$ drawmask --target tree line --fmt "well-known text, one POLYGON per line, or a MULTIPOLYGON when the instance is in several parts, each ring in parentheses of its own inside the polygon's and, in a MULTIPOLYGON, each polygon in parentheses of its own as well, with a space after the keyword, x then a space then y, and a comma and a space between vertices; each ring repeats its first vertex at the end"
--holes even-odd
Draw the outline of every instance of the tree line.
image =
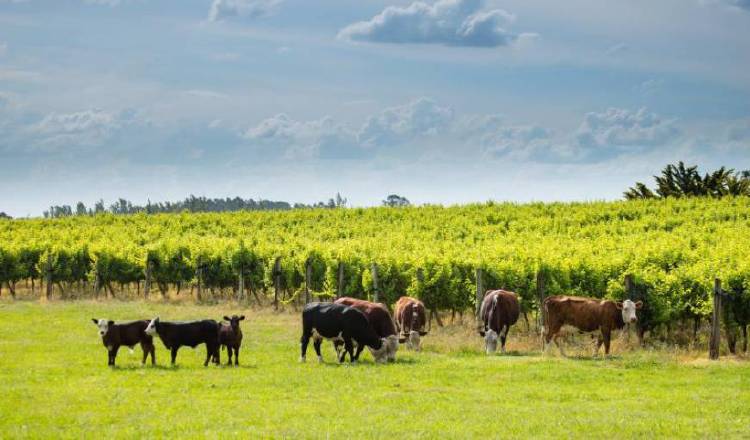
POLYGON ((728 196, 750 196, 750 170, 738 171, 724 166, 714 171, 701 175, 697 166, 686 166, 682 160, 676 164, 669 164, 663 168, 660 175, 654 176, 656 187, 652 189, 642 182, 638 182, 623 193, 626 200, 642 199, 696 197, 702 196, 718 198, 728 196))

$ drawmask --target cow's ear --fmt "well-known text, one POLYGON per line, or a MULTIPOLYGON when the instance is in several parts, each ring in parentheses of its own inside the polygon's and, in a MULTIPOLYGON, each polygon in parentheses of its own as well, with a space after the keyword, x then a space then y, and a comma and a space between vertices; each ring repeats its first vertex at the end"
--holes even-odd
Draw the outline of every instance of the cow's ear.
POLYGON ((635 304, 635 308, 637 309, 641 309, 643 305, 643 302, 639 300, 635 304))
POLYGON ((112 326, 116 323, 112 320, 109 320, 108 322, 108 326, 112 326))
POLYGON ((482 338, 483 337, 485 336, 485 332, 483 330, 479 330, 479 334, 482 338))
POLYGON ((96 325, 98 325, 98 319, 96 319, 92 318, 93 323, 96 325))
POLYGON ((618 310, 622 310, 623 308, 623 302, 619 301, 615 302, 615 304, 618 310))
POLYGON ((224 315, 223 320, 230 321, 232 320, 227 316, 225 316, 224 315))
POLYGON ((428 332, 426 331, 420 331, 418 332, 420 336, 424 336, 428 334, 428 332))
POLYGON ((241 315, 239 319, 240 320, 245 320, 245 316, 243 315, 241 315))

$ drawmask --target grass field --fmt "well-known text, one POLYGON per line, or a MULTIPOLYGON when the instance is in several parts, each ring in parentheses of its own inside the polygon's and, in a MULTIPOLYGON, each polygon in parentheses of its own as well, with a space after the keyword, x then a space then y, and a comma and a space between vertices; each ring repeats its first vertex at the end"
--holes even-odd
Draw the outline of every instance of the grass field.
POLYGON ((661 351, 617 351, 611 359, 543 357, 532 348, 531 337, 512 337, 509 342, 510 355, 489 357, 481 353, 481 339, 471 336, 469 326, 450 326, 427 335, 422 354, 400 350, 396 364, 375 365, 366 351, 360 365, 335 365, 331 345, 324 342, 324 364, 319 364, 312 355, 306 364, 298 363, 300 326, 298 314, 239 309, 235 306, 204 306, 133 302, 4 303, 0 303, 0 436, 4 438, 163 437, 416 438, 601 437, 750 437, 750 362, 733 358, 714 363, 661 351), (241 311, 248 316, 240 367, 202 367, 205 348, 180 350, 177 368, 168 367, 168 351, 157 341, 157 367, 140 367, 140 347, 132 355, 121 349, 116 369, 106 367, 106 352, 90 318, 135 319, 159 315, 164 319, 215 318, 241 311))

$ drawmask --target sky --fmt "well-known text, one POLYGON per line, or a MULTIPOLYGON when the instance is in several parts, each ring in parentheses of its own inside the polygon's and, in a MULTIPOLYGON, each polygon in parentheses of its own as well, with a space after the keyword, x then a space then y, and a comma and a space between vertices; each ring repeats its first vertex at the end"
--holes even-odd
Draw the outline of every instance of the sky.
POLYGON ((51 204, 110 202, 122 196, 135 202, 181 200, 190 194, 218 197, 236 196, 311 203, 342 193, 353 207, 378 205, 388 194, 397 193, 416 203, 450 204, 488 201, 616 200, 636 181, 648 181, 665 165, 680 160, 708 169, 724 165, 740 170, 750 168, 750 0, 547 0, 527 1, 463 0, 413 1, 382 0, 0 0, 0 210, 14 216, 38 216, 51 204))

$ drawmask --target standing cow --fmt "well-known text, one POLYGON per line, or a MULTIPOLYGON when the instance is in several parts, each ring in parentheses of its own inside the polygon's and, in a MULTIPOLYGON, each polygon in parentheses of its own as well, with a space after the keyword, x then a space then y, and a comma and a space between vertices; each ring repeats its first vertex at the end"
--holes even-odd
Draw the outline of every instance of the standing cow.
POLYGON ((345 349, 338 358, 339 363, 343 362, 347 352, 350 357, 350 362, 355 363, 365 346, 369 348, 376 362, 386 362, 386 339, 378 337, 363 313, 355 308, 341 304, 325 303, 310 303, 303 308, 302 316, 303 330, 301 340, 301 362, 305 361, 306 351, 311 337, 314 341, 314 346, 318 359, 322 362, 321 348, 322 338, 334 341, 339 340, 343 341, 345 349), (354 354, 353 342, 357 342, 357 350, 354 354))
POLYGON ((487 354, 494 353, 497 349, 498 338, 500 338, 501 344, 501 351, 505 354, 505 345, 510 326, 514 325, 518 320, 520 312, 519 302, 516 293, 502 290, 493 290, 486 292, 480 310, 480 315, 483 325, 479 333, 485 340, 485 349, 487 354))
POLYGON ((622 329, 626 323, 633 323, 637 321, 636 311, 642 307, 642 301, 634 302, 630 300, 620 302, 573 296, 551 296, 544 300, 543 307, 545 317, 544 336, 546 349, 553 338, 561 353, 565 357, 565 352, 559 340, 561 328, 566 324, 575 327, 582 332, 592 332, 599 331, 594 356, 598 355, 599 349, 603 342, 605 349, 605 355, 609 355, 611 336, 611 332, 616 329, 622 329))
POLYGON ((205 343, 207 351, 204 367, 208 365, 209 360, 213 358, 213 362, 218 365, 219 361, 219 326, 217 322, 211 319, 187 322, 176 322, 160 321, 159 317, 150 321, 145 331, 148 335, 152 336, 158 334, 166 348, 171 351, 171 364, 175 365, 177 353, 181 346, 188 346, 194 348, 198 345, 205 343))
POLYGON ((419 300, 412 297, 404 296, 399 298, 396 304, 394 313, 396 320, 396 325, 400 335, 400 342, 406 342, 408 347, 417 351, 421 351, 421 336, 425 336, 429 331, 424 329, 427 323, 426 318, 426 310, 424 304, 419 300))
MULTIPOLYGON (((364 313, 375 333, 381 338, 385 338, 386 342, 386 354, 387 360, 391 362, 395 361, 396 355, 399 345, 399 338, 391 315, 387 308, 382 304, 354 298, 347 297, 343 297, 334 301, 334 303, 346 305, 357 309, 364 313)), ((336 342, 335 346, 338 352, 342 344, 341 342, 336 342)))
POLYGON ((231 317, 225 316, 222 318, 230 324, 226 325, 222 323, 219 328, 219 340, 220 348, 225 347, 227 351, 228 357, 227 365, 231 365, 233 352, 235 359, 235 366, 239 366, 239 353, 243 337, 242 331, 240 327, 240 321, 245 319, 245 315, 232 315, 231 317))
POLYGON ((108 366, 114 366, 118 350, 122 346, 127 346, 132 349, 136 344, 140 344, 143 353, 142 364, 145 364, 147 358, 150 353, 152 364, 155 365, 155 349, 152 337, 145 332, 149 322, 148 320, 143 320, 120 323, 105 319, 91 319, 98 328, 99 335, 101 336, 103 345, 107 348, 108 354, 108 366))

